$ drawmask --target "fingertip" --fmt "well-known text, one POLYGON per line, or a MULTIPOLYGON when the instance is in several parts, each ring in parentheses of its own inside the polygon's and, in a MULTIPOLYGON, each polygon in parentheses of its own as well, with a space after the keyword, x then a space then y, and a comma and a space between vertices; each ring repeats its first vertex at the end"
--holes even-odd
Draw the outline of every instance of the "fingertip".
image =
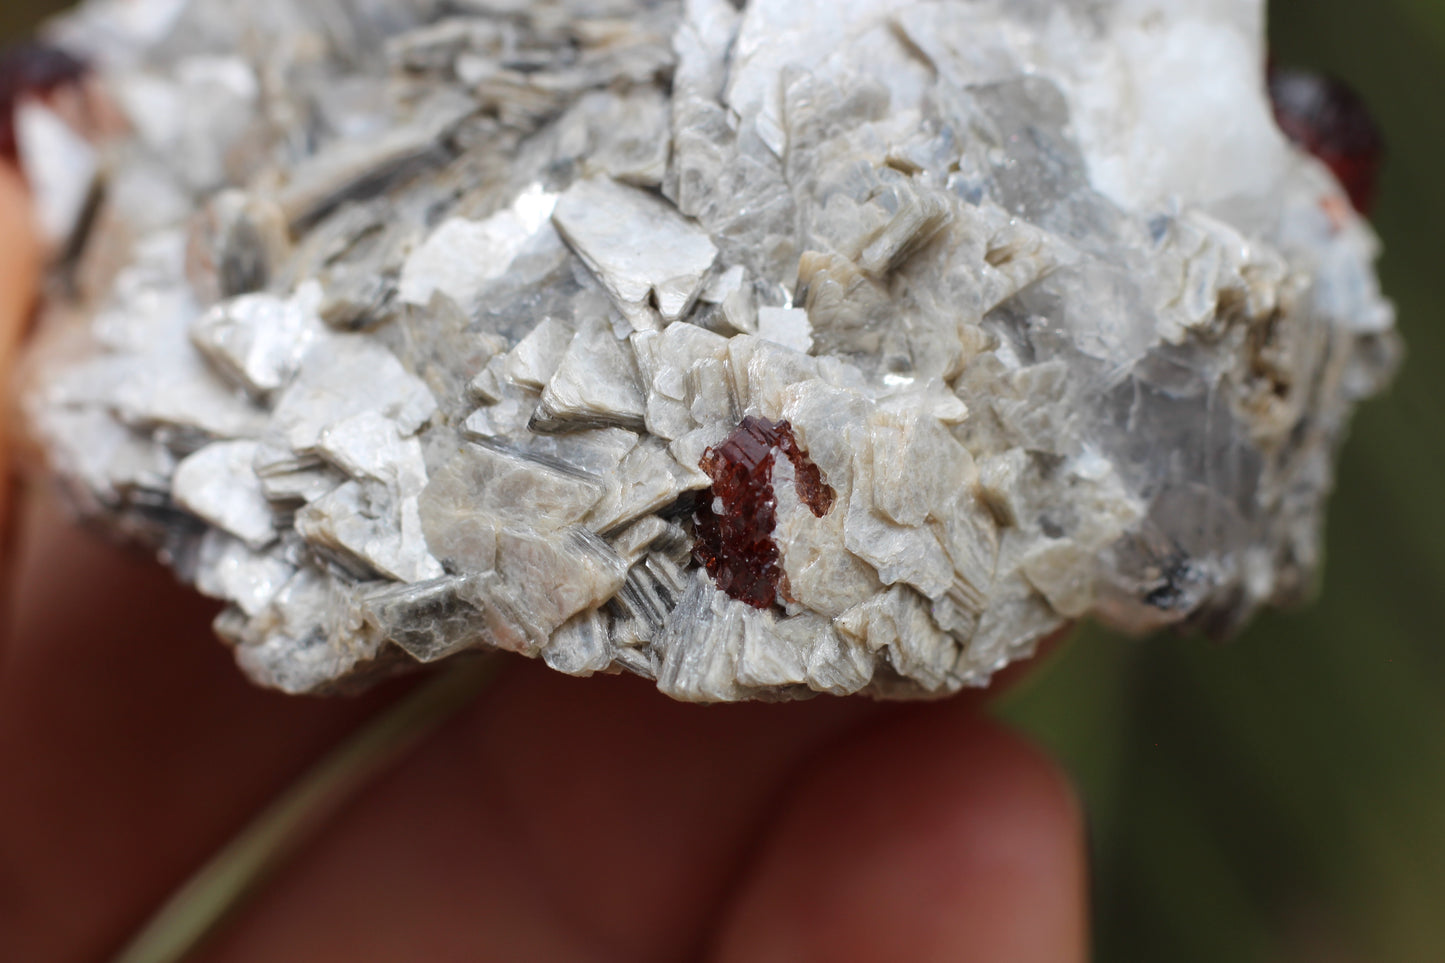
POLYGON ((1056 765, 1024 740, 960 705, 938 705, 905 715, 857 743, 839 748, 804 779, 741 889, 719 938, 719 960, 974 960, 989 963, 1073 963, 1087 958, 1086 890, 1082 819, 1074 793, 1056 765))

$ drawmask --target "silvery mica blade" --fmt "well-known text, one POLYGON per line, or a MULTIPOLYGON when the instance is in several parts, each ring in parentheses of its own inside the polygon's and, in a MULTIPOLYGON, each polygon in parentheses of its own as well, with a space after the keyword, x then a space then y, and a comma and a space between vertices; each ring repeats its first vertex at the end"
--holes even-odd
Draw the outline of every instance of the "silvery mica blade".
POLYGON ((111 122, 82 134, 39 99, 24 102, 16 131, 52 235, 71 250, 32 357, 23 406, 48 468, 80 512, 150 546, 197 590, 227 602, 215 625, 252 679, 291 692, 330 690, 472 650, 512 650, 571 674, 629 671, 688 701, 795 698, 820 693, 926 698, 981 684, 1063 624, 1089 616, 1134 633, 1179 624, 1227 634, 1263 605, 1297 599, 1313 579, 1334 456, 1355 403, 1384 387, 1399 350, 1372 266, 1378 242, 1327 167, 1281 135, 1266 90, 1259 0, 304 0, 92 0, 52 28, 55 42, 88 61, 111 122))

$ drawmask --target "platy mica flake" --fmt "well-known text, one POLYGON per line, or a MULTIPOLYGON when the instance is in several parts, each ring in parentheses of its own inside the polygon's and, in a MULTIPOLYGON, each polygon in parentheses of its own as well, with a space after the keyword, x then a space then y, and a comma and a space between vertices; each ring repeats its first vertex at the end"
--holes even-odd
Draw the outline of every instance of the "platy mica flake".
POLYGON ((29 366, 22 404, 47 466, 80 512, 154 548, 182 579, 226 604, 216 628, 258 683, 296 692, 338 689, 471 650, 515 651, 573 675, 628 671, 687 701, 797 698, 820 693, 926 698, 981 684, 1063 624, 1088 616, 1135 633, 1176 625, 1227 635, 1263 605, 1295 601, 1312 583, 1335 456, 1354 405, 1386 385, 1400 350, 1373 269, 1378 243, 1319 152, 1363 202, 1379 150, 1342 96, 1277 72, 1271 104, 1260 0, 252 0, 92 0, 53 26, 50 40, 90 68, 88 88, 104 100, 104 136, 28 97, 14 130, 62 262, 29 366))

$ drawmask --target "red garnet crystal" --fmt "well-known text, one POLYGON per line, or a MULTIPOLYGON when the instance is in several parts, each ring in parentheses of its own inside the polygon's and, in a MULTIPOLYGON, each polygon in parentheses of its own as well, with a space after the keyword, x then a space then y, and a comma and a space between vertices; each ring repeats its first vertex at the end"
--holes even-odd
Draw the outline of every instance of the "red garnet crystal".
POLYGON ((719 447, 707 449, 699 465, 714 482, 695 514, 695 557, 727 595, 763 610, 775 604, 782 575, 779 549, 773 538, 776 522, 776 504, 772 476, 776 452, 781 452, 793 464, 797 497, 819 518, 832 509, 836 496, 817 467, 799 446, 788 421, 775 422, 748 416, 719 447))
POLYGON ((1356 209, 1367 216, 1373 208, 1378 177, 1384 154, 1384 143, 1380 130, 1361 98, 1347 85, 1336 79, 1304 71, 1270 67, 1269 87, 1277 123, 1290 140, 1315 156, 1329 167, 1344 187, 1356 209))
POLYGON ((85 75, 87 68, 84 62, 58 48, 40 43, 25 43, 0 51, 0 158, 14 162, 18 159, 14 127, 14 112, 21 98, 27 96, 44 97, 62 87, 77 81, 85 75))

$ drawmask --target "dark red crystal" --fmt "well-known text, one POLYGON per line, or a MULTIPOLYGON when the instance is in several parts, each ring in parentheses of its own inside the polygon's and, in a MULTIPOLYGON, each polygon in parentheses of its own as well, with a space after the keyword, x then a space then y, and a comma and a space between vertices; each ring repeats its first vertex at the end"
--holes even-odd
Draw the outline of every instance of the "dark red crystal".
POLYGON ((79 81, 87 72, 87 64, 57 47, 37 42, 29 42, 0 50, 0 157, 15 162, 18 157, 14 126, 15 109, 22 98, 28 96, 44 97, 65 86, 79 81))
POLYGON ((1380 130, 1363 100, 1348 85, 1334 78, 1310 72, 1270 66, 1269 88, 1277 123, 1290 140, 1319 159, 1330 168, 1347 192, 1355 209, 1367 216, 1373 209, 1378 179, 1384 156, 1384 141, 1380 130))
POLYGON ((776 501, 772 478, 776 452, 780 452, 793 464, 797 497, 819 518, 832 509, 837 494, 824 481, 820 470, 800 447, 788 421, 775 422, 748 416, 719 447, 707 449, 699 465, 714 481, 694 515, 695 557, 727 595, 763 610, 776 603, 783 575, 779 548, 773 537, 776 525, 776 501))

